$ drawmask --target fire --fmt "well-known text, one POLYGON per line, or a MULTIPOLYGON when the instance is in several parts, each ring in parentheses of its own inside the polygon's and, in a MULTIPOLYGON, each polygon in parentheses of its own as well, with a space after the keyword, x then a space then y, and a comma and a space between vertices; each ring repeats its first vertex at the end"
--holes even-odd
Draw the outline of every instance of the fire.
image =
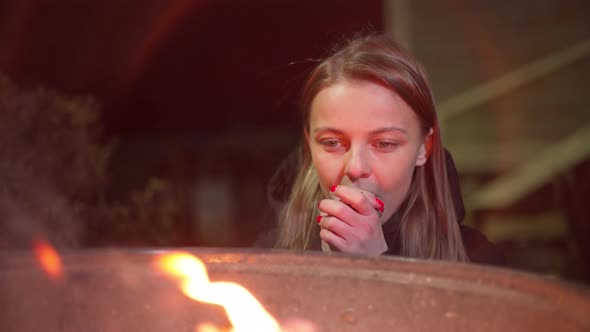
POLYGON ((58 279, 62 277, 62 263, 60 257, 57 252, 47 241, 43 240, 38 240, 33 243, 33 251, 38 261, 42 267, 48 274, 51 278, 58 279))
MULTIPOLYGON (((238 284, 230 282, 210 282, 205 266, 199 259, 187 253, 171 253, 159 256, 155 263, 158 268, 179 280, 180 286, 184 294, 194 300, 223 306, 233 327, 233 332, 247 332, 251 331, 268 332, 277 332, 281 331, 279 324, 247 289, 238 284)), ((198 331, 218 331, 215 327, 208 325, 202 325, 198 331)))

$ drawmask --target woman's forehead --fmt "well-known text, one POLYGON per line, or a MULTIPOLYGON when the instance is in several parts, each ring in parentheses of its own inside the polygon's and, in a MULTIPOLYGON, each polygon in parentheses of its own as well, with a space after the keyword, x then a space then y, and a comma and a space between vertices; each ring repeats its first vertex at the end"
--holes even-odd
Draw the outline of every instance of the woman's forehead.
POLYGON ((407 105, 403 99, 392 90, 375 83, 364 81, 356 82, 344 82, 332 85, 321 90, 312 101, 310 119, 310 125, 314 127, 329 126, 384 128, 391 127, 405 128, 418 126, 418 120, 413 110, 407 105))

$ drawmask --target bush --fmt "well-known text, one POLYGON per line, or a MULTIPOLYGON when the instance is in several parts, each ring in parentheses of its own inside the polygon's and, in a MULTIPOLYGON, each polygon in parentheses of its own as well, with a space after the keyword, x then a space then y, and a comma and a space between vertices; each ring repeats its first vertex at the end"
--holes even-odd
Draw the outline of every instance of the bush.
POLYGON ((92 97, 69 97, 44 88, 22 89, 0 74, 0 247, 27 247, 34 238, 45 238, 58 246, 80 246, 114 244, 127 245, 129 238, 135 244, 172 244, 173 236, 167 235, 177 220, 178 210, 175 204, 176 193, 166 182, 158 179, 149 179, 145 190, 132 193, 126 202, 107 202, 105 198, 108 182, 108 162, 115 145, 101 143, 101 124, 99 104, 92 97))

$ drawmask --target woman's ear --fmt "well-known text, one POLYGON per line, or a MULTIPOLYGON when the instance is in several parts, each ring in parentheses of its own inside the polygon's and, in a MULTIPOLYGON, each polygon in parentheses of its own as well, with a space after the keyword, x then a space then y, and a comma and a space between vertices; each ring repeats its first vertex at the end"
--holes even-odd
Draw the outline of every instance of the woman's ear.
POLYGON ((432 150, 433 132, 433 128, 429 129, 429 133, 425 136, 424 141, 421 145, 416 160, 416 166, 423 166, 427 161, 430 155, 432 150))

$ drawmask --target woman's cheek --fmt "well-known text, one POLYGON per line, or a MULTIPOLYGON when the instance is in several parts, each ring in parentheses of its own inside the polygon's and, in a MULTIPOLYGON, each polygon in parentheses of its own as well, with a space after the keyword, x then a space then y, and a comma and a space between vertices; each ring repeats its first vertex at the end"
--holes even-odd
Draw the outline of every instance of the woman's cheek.
POLYGON ((374 174, 378 185, 381 189, 384 195, 387 195, 391 205, 395 206, 400 204, 405 198, 410 185, 413 174, 414 166, 404 160, 382 160, 382 162, 374 165, 374 174))

